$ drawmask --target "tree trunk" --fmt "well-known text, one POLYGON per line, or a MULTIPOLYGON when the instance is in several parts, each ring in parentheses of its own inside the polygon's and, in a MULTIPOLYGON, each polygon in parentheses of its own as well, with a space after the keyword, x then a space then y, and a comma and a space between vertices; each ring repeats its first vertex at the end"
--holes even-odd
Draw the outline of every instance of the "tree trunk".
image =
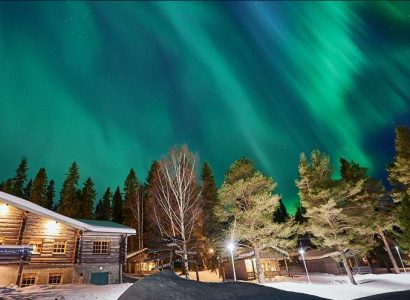
POLYGON ((396 274, 400 274, 400 271, 397 264, 396 260, 395 260, 389 244, 388 243, 387 239, 383 231, 379 226, 378 228, 378 232, 383 241, 384 244, 389 257, 394 269, 394 271, 396 274))
POLYGON ((343 250, 341 250, 340 253, 342 257, 343 264, 350 281, 352 284, 357 285, 354 278, 349 265, 347 259, 343 250))
POLYGON ((258 277, 258 281, 260 285, 261 284, 265 283, 265 278, 263 270, 261 265, 260 256, 260 249, 254 247, 254 252, 256 265, 256 269, 258 277))
POLYGON ((184 240, 183 247, 183 261, 185 274, 185 278, 188 279, 189 279, 189 266, 188 261, 187 248, 186 243, 184 240))

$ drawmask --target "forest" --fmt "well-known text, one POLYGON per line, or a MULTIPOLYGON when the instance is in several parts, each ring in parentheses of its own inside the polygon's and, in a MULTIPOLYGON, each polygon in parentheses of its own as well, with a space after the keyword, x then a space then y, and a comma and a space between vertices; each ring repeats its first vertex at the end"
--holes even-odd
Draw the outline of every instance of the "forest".
POLYGON ((345 256, 346 249, 372 255, 387 255, 396 274, 400 271, 392 253, 392 245, 399 247, 406 255, 410 249, 410 129, 406 127, 396 127, 395 154, 387 168, 389 185, 385 186, 382 180, 370 177, 367 167, 340 157, 340 169, 336 170, 328 155, 316 149, 309 154, 301 153, 298 167, 299 177, 294 179, 299 192, 300 203, 294 216, 289 215, 280 195, 275 192, 277 185, 274 179, 257 170, 252 160, 244 157, 234 162, 226 172, 221 186, 217 187, 211 166, 206 162, 200 164, 197 155, 189 150, 188 146, 175 146, 159 160, 153 161, 145 181, 138 180, 134 169, 130 169, 122 186, 107 187, 99 198, 91 176, 81 182, 79 167, 76 162, 72 163, 58 195, 55 181, 49 178, 45 168, 40 168, 33 179, 27 177, 28 161, 23 158, 18 166, 14 176, 0 183, 0 190, 27 200, 72 218, 105 220, 125 224, 136 229, 137 235, 129 240, 129 251, 147 248, 157 248, 171 242, 179 251, 186 271, 190 268, 187 254, 193 250, 197 251, 203 268, 216 268, 217 257, 224 254, 228 240, 254 249, 259 283, 265 282, 259 258, 261 251, 268 247, 288 252, 306 245, 319 248, 333 248, 337 250, 351 282, 355 282, 345 256))

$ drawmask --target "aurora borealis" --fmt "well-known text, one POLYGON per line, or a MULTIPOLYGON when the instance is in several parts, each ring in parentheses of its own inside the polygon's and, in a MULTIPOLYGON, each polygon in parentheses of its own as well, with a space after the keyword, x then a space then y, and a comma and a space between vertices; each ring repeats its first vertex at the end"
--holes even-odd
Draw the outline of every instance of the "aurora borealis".
POLYGON ((0 181, 11 176, 23 155, 28 158, 31 176, 43 165, 51 177, 61 183, 70 163, 75 160, 79 164, 82 182, 89 175, 95 180, 101 197, 103 187, 123 184, 130 167, 134 167, 140 180, 144 180, 152 160, 166 153, 172 145, 186 143, 213 167, 219 183, 227 167, 242 155, 254 159, 258 168, 273 177, 289 208, 297 201, 295 183, 299 154, 318 148, 330 154, 335 164, 341 156, 369 167, 373 176, 383 179, 386 165, 393 158, 394 127, 400 124, 410 125, 410 2, 296 2, 160 2, 4 2, 0 3, 0 181))

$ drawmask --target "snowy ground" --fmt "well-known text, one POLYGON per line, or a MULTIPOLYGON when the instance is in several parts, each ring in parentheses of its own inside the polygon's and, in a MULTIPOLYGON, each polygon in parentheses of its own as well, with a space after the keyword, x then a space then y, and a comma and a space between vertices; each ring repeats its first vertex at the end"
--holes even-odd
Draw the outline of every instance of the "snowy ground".
POLYGON ((85 299, 90 300, 94 299, 103 300, 116 300, 123 292, 129 288, 132 284, 128 283, 121 284, 105 285, 101 286, 84 284, 85 285, 49 285, 33 286, 22 288, 0 288, 0 299, 9 300, 14 299, 25 300, 32 299, 53 300, 61 296, 62 296, 67 300, 78 300, 85 299))
POLYGON ((395 274, 384 274, 376 275, 372 274, 364 275, 355 275, 355 279, 358 285, 356 286, 350 284, 347 276, 340 276, 325 274, 312 274, 310 277, 312 284, 308 284, 306 276, 299 276, 294 278, 280 277, 273 281, 264 285, 288 291, 304 293, 330 299, 341 300, 358 298, 378 294, 406 290, 410 290, 410 274, 402 274, 397 275, 395 274))

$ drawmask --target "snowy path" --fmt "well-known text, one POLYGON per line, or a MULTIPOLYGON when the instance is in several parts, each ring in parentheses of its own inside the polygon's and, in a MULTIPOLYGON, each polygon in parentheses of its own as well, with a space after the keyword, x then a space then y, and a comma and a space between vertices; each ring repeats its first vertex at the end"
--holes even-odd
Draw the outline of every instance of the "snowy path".
MULTIPOLYGON (((339 276, 324 274, 311 274, 310 279, 311 277, 312 284, 308 284, 307 278, 303 276, 292 279, 285 279, 287 282, 280 281, 268 283, 264 285, 284 290, 304 293, 330 299, 341 300, 354 299, 367 296, 383 293, 406 290, 410 290, 410 274, 402 274, 398 275, 394 274, 386 274, 376 275, 372 274, 364 275, 355 275, 355 278, 358 284, 357 286, 351 285, 348 280, 347 276, 339 276)), ((280 280, 284 280, 283 276, 280 280)))

